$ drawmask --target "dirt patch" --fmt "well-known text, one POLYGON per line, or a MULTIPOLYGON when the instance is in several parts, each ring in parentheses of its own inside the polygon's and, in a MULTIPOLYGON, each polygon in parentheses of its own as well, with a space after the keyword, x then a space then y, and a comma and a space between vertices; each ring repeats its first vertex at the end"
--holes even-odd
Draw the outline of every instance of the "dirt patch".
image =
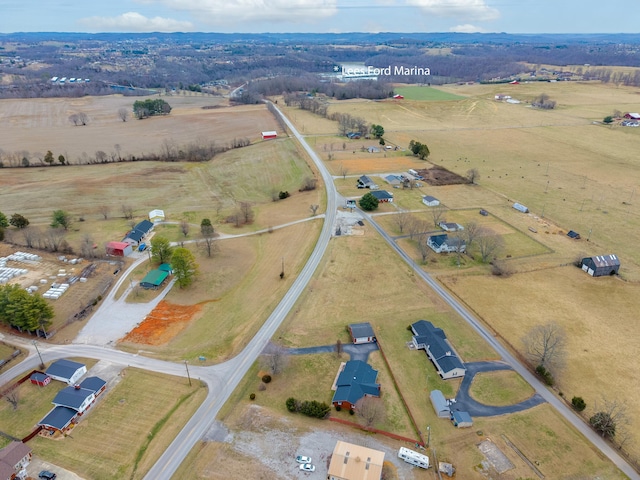
POLYGON ((162 345, 167 343, 186 327, 196 314, 200 313, 202 309, 202 304, 190 305, 176 305, 162 300, 156 307, 143 321, 124 337, 121 341, 150 345, 162 345))
POLYGON ((417 170, 418 174, 422 176, 424 182, 432 186, 454 185, 461 184, 465 184, 469 183, 467 179, 457 174, 452 172, 441 166, 436 165, 428 169, 421 169, 417 170))

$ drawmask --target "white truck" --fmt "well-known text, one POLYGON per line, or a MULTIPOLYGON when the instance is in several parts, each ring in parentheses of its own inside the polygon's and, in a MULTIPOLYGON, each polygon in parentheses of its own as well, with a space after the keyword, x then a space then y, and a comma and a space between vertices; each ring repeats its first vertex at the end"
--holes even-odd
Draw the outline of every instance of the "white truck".
POLYGON ((421 468, 428 469, 429 467, 429 460, 428 456, 419 453, 404 447, 401 447, 398 452, 398 457, 408 463, 421 468))

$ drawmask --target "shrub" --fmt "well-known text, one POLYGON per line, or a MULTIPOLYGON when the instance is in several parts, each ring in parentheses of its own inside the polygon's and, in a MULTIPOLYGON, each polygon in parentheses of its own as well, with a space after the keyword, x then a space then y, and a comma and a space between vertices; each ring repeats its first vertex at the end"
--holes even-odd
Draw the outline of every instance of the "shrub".
POLYGON ((249 397, 251 401, 252 400, 255 400, 256 396, 255 393, 251 393, 249 397))
POLYGON ((341 411, 341 407, 340 405, 336 405, 335 407, 336 411, 341 411))
POLYGON ((573 407, 576 411, 580 412, 584 411, 586 407, 586 403, 582 397, 580 397, 574 396, 572 399, 572 403, 571 401, 573 407))
POLYGON ((288 411, 292 412, 296 412, 296 402, 295 398, 291 397, 289 397, 286 401, 286 406, 288 411))
POLYGON ((589 419, 589 423, 594 429, 597 432, 604 438, 611 438, 615 437, 616 429, 616 423, 609 413, 605 412, 598 412, 589 419))
POLYGON ((554 379, 552 374, 542 365, 538 365, 535 370, 538 375, 543 379, 546 385, 551 386, 554 384, 554 379))
POLYGON ((350 415, 354 415, 355 413, 354 409, 350 409, 349 412, 350 415))
POLYGON ((267 374, 266 374, 262 376, 262 382, 266 383, 266 384, 271 382, 272 378, 271 375, 267 374))
POLYGON ((278 197, 280 200, 288 198, 290 195, 288 191, 280 191, 278 195, 278 197))
POLYGON ((607 116, 603 118, 603 123, 607 124, 611 124, 613 121, 613 117, 611 116, 607 116))

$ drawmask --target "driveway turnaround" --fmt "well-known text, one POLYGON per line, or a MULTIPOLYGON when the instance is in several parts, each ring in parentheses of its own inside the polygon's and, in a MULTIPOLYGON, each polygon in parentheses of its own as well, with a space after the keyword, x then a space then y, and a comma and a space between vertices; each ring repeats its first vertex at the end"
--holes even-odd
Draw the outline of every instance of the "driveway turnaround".
MULTIPOLYGON (((360 360, 366 363, 368 361, 368 357, 371 352, 378 350, 377 343, 357 344, 348 343, 350 344, 343 344, 342 348, 344 352, 349 354, 351 360, 360 360)), ((335 352, 336 348, 335 344, 333 345, 299 348, 291 348, 286 351, 290 354, 295 355, 315 354, 322 353, 331 353, 335 352)))
POLYGON ((493 406, 485 405, 475 400, 470 396, 469 390, 476 373, 505 370, 514 370, 511 366, 503 362, 494 361, 492 362, 479 362, 465 363, 466 373, 456 397, 456 402, 450 406, 452 411, 466 411, 473 417, 482 417, 495 416, 518 412, 526 410, 545 402, 542 396, 536 393, 526 400, 513 405, 503 406, 493 406))

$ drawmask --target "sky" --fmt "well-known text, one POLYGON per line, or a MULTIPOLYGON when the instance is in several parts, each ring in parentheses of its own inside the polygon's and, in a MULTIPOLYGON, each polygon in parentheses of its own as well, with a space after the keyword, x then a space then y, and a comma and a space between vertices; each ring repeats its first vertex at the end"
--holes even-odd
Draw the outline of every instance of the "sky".
POLYGON ((302 32, 325 33, 359 32, 466 32, 547 33, 640 33, 637 0, 275 0, 7 0, 0 0, 0 33, 25 32, 183 32, 257 33, 302 32))

